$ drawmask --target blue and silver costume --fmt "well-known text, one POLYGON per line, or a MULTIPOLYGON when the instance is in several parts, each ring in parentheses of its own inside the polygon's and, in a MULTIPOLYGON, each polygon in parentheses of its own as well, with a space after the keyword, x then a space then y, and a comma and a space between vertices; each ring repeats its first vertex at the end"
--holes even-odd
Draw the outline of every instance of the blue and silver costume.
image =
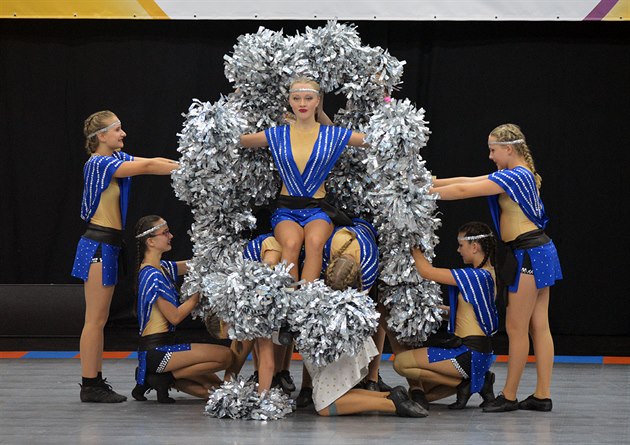
POLYGON ((324 246, 323 265, 323 271, 327 268, 330 261, 332 240, 337 231, 342 229, 346 229, 355 234, 357 240, 360 247, 360 264, 362 289, 366 290, 371 288, 374 284, 378 276, 379 260, 379 253, 377 243, 377 233, 375 228, 368 222, 359 218, 353 218, 354 226, 345 226, 335 227, 333 234, 328 240, 324 246))
POLYGON ((265 240, 273 235, 273 233, 267 233, 258 236, 248 242, 243 253, 243 258, 250 261, 255 261, 262 262, 262 244, 265 240))
MULTIPOLYGON (((133 161, 133 156, 121 151, 116 151, 110 156, 101 156, 97 155, 91 156, 84 166, 84 185, 81 209, 81 218, 88 223, 96 212, 99 204, 102 192, 109 186, 114 174, 124 161, 133 161)), ((102 284, 106 286, 115 285, 118 279, 118 256, 122 247, 91 239, 84 235, 80 238, 71 275, 86 281, 88 278, 90 263, 100 245, 102 254, 102 284)), ((131 178, 117 178, 120 190, 120 206, 122 221, 122 227, 125 227, 131 178)))
MULTIPOLYGON (((312 198, 324 182, 349 141, 352 131, 345 128, 332 126, 320 125, 318 137, 303 172, 300 172, 293 156, 290 135, 290 126, 286 125, 266 129, 265 133, 273 158, 282 180, 290 196, 312 198)), ((303 226, 316 219, 323 219, 331 223, 330 217, 320 208, 297 209, 281 208, 276 209, 272 216, 271 222, 273 229, 280 221, 291 220, 303 226)))
MULTIPOLYGON (((537 189, 534 174, 522 166, 518 166, 513 169, 503 169, 489 175, 488 179, 498 184, 513 201, 517 203, 526 216, 530 220, 540 229, 544 229, 548 223, 548 219, 537 189)), ((540 245, 523 249, 514 248, 513 252, 518 264, 517 270, 521 270, 525 253, 530 257, 537 289, 539 289, 553 285, 558 280, 563 279, 558 255, 554 242, 550 240, 540 245)), ((500 208, 497 194, 489 197, 489 204, 493 220, 498 234, 500 234, 500 208)), ((517 292, 521 273, 517 273, 515 279, 507 289, 511 292, 517 292)))
MULTIPOLYGON (((354 226, 342 226, 336 227, 333 233, 325 244, 323 257, 322 270, 325 271, 330 261, 332 239, 339 230, 346 229, 355 234, 360 247, 361 256, 360 267, 361 265, 362 288, 366 290, 373 286, 378 276, 379 258, 379 253, 377 243, 377 233, 374 227, 368 222, 359 218, 353 218, 354 226)), ((248 242, 243 254, 244 259, 252 261, 262 261, 262 244, 264 240, 272 236, 272 233, 268 233, 259 236, 248 242)))
MULTIPOLYGON (((150 318, 153 307, 157 302, 157 298, 163 298, 175 307, 179 307, 179 295, 176 286, 177 266, 175 262, 161 260, 160 264, 165 273, 152 266, 146 266, 139 271, 138 282, 138 301, 137 312, 139 327, 139 332, 141 336, 145 329, 150 318)), ((138 371, 136 379, 138 384, 144 384, 146 374, 147 374, 147 350, 138 350, 138 371)), ((182 344, 165 345, 154 347, 155 350, 167 353, 190 350, 192 346, 188 343, 182 344)), ((175 332, 175 326, 169 324, 169 332, 175 332)))
MULTIPOLYGON (((498 314, 495 303, 494 281, 490 272, 484 269, 465 268, 463 269, 451 269, 451 272, 458 286, 449 286, 449 294, 450 316, 448 329, 449 333, 454 333, 458 298, 460 292, 464 301, 471 304, 479 325, 487 337, 494 335, 498 328, 498 314)), ((433 347, 428 347, 428 358, 430 363, 452 359, 470 351, 471 355, 471 392, 479 392, 483 386, 485 374, 493 363, 493 352, 480 352, 463 345, 452 349, 433 347)))

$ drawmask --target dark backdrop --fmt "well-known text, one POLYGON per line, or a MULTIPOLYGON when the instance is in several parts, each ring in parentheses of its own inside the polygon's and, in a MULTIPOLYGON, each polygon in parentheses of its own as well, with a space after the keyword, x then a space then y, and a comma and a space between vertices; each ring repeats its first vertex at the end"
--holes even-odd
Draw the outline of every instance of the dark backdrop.
MULTIPOLYGON (((553 333, 571 335, 630 335, 630 302, 622 279, 628 243, 628 163, 630 106, 630 26, 626 23, 474 22, 356 22, 364 44, 386 47, 394 56, 407 61, 402 89, 394 96, 407 97, 426 109, 433 136, 422 154, 437 177, 488 174, 494 166, 487 159, 487 135, 498 123, 516 122, 524 129, 543 180, 542 196, 551 219, 548 230, 559 251, 565 279, 552 289, 551 321, 553 333)), ((232 90, 223 73, 223 55, 230 52, 239 34, 255 32, 260 25, 293 33, 307 25, 322 26, 320 22, 185 21, 0 20, 0 129, 2 148, 0 175, 0 234, 1 246, 0 283, 80 283, 69 276, 76 243, 85 226, 78 216, 82 187, 82 166, 85 161, 82 121, 95 110, 110 109, 119 116, 128 135, 125 150, 139 156, 177 158, 177 134, 192 98, 213 101, 232 90)), ((186 233, 192 220, 188 207, 175 198, 167 177, 140 177, 133 180, 128 228, 142 215, 156 213, 165 217, 176 236, 171 259, 189 257, 192 248, 186 233)), ((485 199, 440 203, 443 222, 437 265, 459 266, 455 237, 458 225, 471 219, 491 222, 485 199)), ((113 308, 113 322, 129 323, 132 299, 127 279, 118 286, 113 308)))

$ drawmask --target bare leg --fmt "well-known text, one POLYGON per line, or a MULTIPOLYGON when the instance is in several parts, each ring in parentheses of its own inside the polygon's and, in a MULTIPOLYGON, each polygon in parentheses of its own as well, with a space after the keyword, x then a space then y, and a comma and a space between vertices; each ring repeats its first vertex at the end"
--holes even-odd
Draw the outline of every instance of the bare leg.
POLYGON ((321 277, 322 263, 323 247, 332 234, 334 226, 330 223, 324 220, 313 220, 304 227, 304 236, 305 258, 301 277, 309 283, 321 277))
POLYGON ((446 360, 430 363, 428 359, 427 348, 420 348, 404 352, 396 356, 394 363, 394 369, 401 375, 408 378, 422 382, 428 382, 437 385, 443 385, 455 387, 464 380, 450 360, 446 360))
POLYGON ((258 369, 259 382, 258 391, 260 393, 270 389, 275 368, 274 361, 274 351, 271 339, 258 338, 256 342, 258 346, 258 360, 259 358, 258 369))
POLYGON ((232 364, 227 368, 225 374, 228 379, 239 374, 249 354, 252 350, 255 341, 237 341, 233 340, 231 344, 230 348, 232 352, 233 356, 232 364))
POLYGON ((379 353, 377 356, 373 357, 369 365, 367 379, 375 382, 378 381, 378 376, 384 345, 386 333, 381 323, 380 322, 376 333, 374 334, 373 339, 379 353))
MULTIPOLYGON (((396 413, 396 408, 392 400, 386 398, 389 393, 384 393, 361 390, 350 390, 334 402, 334 412, 332 415, 346 415, 372 411, 376 411, 388 413, 396 413)), ((318 414, 325 416, 331 416, 331 407, 330 406, 318 411, 318 414)))
POLYGON ((524 368, 526 364, 529 351, 529 327, 532 316, 537 300, 538 292, 535 286, 534 276, 521 273, 518 291, 515 293, 510 292, 508 296, 509 302, 506 312, 506 329, 509 341, 509 351, 507 376, 503 392, 506 399, 511 400, 515 400, 517 396, 517 392, 524 368))
POLYGON ((84 285, 84 290, 86 306, 84 326, 82 332, 80 340, 80 356, 82 372, 82 377, 93 378, 97 377, 98 372, 102 371, 102 360, 104 345, 104 328, 109 315, 110 306, 115 286, 102 286, 102 263, 95 263, 90 266, 88 278, 84 285))
POLYGON ((207 375, 228 368, 232 361, 232 353, 230 349, 223 346, 207 344, 191 344, 191 350, 185 351, 174 352, 164 371, 172 371, 174 379, 184 379, 195 380, 199 376, 207 375))
POLYGON ((290 272, 296 282, 299 280, 299 255, 304 242, 304 229, 298 224, 292 221, 282 221, 276 225, 274 232, 275 237, 282 247, 282 260, 294 265, 290 272))
POLYGON ((537 380, 536 390, 534 394, 538 399, 550 398, 550 390, 554 356, 554 345, 549 326, 548 310, 550 291, 549 286, 539 290, 537 299, 530 323, 530 334, 532 338, 536 358, 537 380))

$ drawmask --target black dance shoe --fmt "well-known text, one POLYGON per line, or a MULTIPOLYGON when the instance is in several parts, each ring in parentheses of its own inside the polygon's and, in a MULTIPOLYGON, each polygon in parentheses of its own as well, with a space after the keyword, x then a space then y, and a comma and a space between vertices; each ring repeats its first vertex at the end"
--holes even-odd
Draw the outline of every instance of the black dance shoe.
POLYGON ((456 401, 448 406, 449 409, 464 409, 468 401, 471 396, 471 383, 470 379, 465 379, 457 386, 456 401))
POLYGON ((278 343, 283 346, 288 346, 292 344, 295 336, 295 333, 291 331, 288 325, 283 325, 280 329, 278 333, 278 343))
POLYGON ((510 400, 506 399, 504 395, 500 394, 494 401, 489 403, 483 407, 483 412, 487 412, 491 413, 502 412, 514 411, 519 409, 519 405, 518 400, 510 400))
POLYGON ((429 412, 419 404, 410 399, 409 398, 406 387, 398 386, 391 389, 387 398, 393 401, 396 410, 396 414, 401 417, 423 418, 428 416, 429 412))
POLYGON ((428 411, 430 406, 430 405, 423 390, 417 388, 409 391, 409 396, 411 400, 417 403, 421 406, 428 411))
POLYGON ((283 370, 278 372, 274 378, 277 380, 281 388, 285 394, 290 394, 297 389, 292 378, 290 374, 289 370, 283 370))
POLYGON ((172 372, 164 372, 166 373, 151 374, 147 374, 145 380, 151 388, 155 389, 157 395, 157 399, 159 403, 164 403, 168 404, 175 403, 175 399, 169 397, 169 390, 171 386, 175 381, 172 372))
MULTIPOLYGON (((137 401, 146 401, 147 399, 144 395, 152 388, 145 382, 143 385, 137 384, 136 385, 132 391, 132 397, 137 401)), ((138 367, 136 367, 135 370, 135 378, 137 382, 138 372, 138 367)))
POLYGON ((524 400, 518 403, 518 409, 523 410, 530 410, 548 412, 552 410, 552 401, 550 398, 540 399, 536 397, 532 394, 524 400))
POLYGON ((298 408, 303 408, 308 406, 313 403, 312 394, 314 389, 307 387, 302 387, 295 401, 298 408))
POLYGON ((80 384, 81 389, 80 394, 80 398, 82 402, 101 403, 120 403, 126 401, 127 397, 115 392, 105 379, 101 379, 97 384, 89 386, 80 384))
POLYGON ((484 379, 484 383, 480 392, 479 393, 483 400, 483 401, 479 406, 482 408, 486 406, 495 400, 495 397, 493 389, 493 385, 495 381, 495 374, 490 371, 486 371, 484 379))
POLYGON ((364 380, 363 384, 362 389, 375 392, 379 392, 380 390, 377 381, 370 380, 368 379, 369 380, 364 380))

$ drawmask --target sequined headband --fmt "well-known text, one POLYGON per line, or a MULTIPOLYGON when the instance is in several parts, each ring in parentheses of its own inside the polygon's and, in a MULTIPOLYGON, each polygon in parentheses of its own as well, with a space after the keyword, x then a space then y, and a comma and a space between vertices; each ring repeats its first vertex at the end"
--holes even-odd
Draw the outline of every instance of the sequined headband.
POLYGON ((97 134, 105 132, 114 127, 121 124, 121 122, 122 121, 118 120, 116 121, 115 121, 109 125, 94 132, 88 135, 86 138, 89 139, 97 134))
POLYGON ((165 220, 164 222, 155 226, 154 226, 147 230, 135 236, 136 239, 138 239, 150 234, 164 226, 168 224, 167 223, 165 220))
POLYGON ((514 144, 523 143, 526 141, 523 139, 519 139, 511 141, 494 142, 490 142, 489 145, 507 145, 514 144))
POLYGON ((457 239, 460 241, 471 241, 480 239, 484 238, 493 237, 493 234, 491 233, 487 234, 484 234, 472 236, 458 237, 457 239))
POLYGON ((309 88, 298 88, 294 89, 291 89, 290 88, 289 93, 302 92, 310 92, 315 93, 319 95, 320 93, 320 91, 315 89, 309 88))

